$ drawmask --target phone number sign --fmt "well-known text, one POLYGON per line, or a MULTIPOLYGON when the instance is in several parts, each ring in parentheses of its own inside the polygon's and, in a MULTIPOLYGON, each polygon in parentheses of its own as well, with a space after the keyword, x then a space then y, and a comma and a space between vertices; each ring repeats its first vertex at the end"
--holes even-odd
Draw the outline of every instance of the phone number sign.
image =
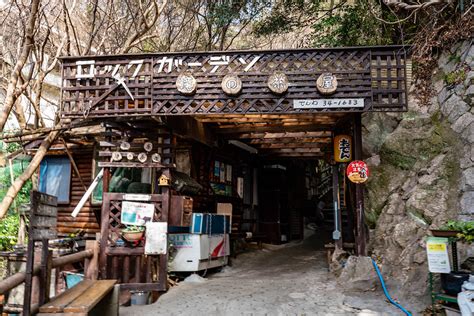
POLYGON ((332 99, 315 99, 297 100, 293 100, 293 109, 316 109, 339 108, 364 108, 364 98, 334 98, 332 99))

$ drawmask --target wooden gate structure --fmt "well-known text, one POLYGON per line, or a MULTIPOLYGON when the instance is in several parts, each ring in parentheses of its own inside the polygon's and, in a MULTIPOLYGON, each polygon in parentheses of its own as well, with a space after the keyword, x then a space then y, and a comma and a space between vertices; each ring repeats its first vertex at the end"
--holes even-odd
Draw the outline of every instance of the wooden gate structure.
MULTIPOLYGON (((126 129, 131 133, 148 131, 152 135, 156 128, 167 128, 175 135, 182 135, 213 146, 216 140, 238 140, 256 148, 261 156, 268 158, 326 158, 331 151, 333 135, 341 130, 352 132, 354 143, 353 158, 362 160, 361 114, 365 112, 399 112, 407 110, 407 87, 409 80, 409 62, 406 48, 402 46, 366 47, 288 50, 167 53, 105 56, 63 57, 62 65, 61 121, 64 126, 104 123, 111 128, 126 129)), ((136 259, 135 268, 150 265, 150 259, 144 263, 138 259, 139 252, 123 254, 113 247, 107 233, 114 232, 122 195, 104 194, 102 213, 102 277, 115 277, 106 270, 110 263, 114 268, 111 273, 121 265, 126 268, 136 259), (113 257, 111 264, 105 256, 113 257)), ((363 185, 356 185, 356 201, 354 207, 357 211, 356 234, 357 254, 365 255, 363 185)), ((162 203, 159 212, 162 221, 166 221, 169 204, 169 191, 165 190, 152 196, 154 200, 162 203)), ((100 166, 105 167, 104 192, 110 178, 109 169, 117 165, 105 159, 100 166)), ((160 277, 163 277, 166 268, 164 256, 160 260, 161 266, 160 277)), ((112 155, 113 149, 104 149, 101 155, 106 158, 112 155)), ((167 173, 172 166, 171 160, 169 165, 156 164, 167 173)), ((136 270, 134 283, 145 282, 139 276, 141 272, 136 270)), ((122 281, 128 282, 130 277, 123 274, 122 281)), ((136 167, 140 164, 130 163, 136 167)))

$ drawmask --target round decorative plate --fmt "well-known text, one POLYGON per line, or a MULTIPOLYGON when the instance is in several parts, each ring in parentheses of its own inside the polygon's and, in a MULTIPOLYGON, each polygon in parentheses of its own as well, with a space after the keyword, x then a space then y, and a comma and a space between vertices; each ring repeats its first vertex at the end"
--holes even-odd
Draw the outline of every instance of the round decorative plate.
POLYGON ((126 142, 122 142, 120 145, 120 149, 125 151, 130 149, 130 143, 126 142))
POLYGON ((153 148, 153 144, 150 142, 146 142, 144 145, 144 147, 145 151, 150 152, 153 148))
POLYGON ((146 153, 140 153, 138 156, 138 160, 142 163, 146 162, 148 158, 146 153))
POLYGON ((152 158, 152 161, 156 163, 160 163, 161 161, 161 155, 157 153, 154 153, 151 158, 152 158))
POLYGON ((122 158, 122 154, 119 152, 113 152, 112 155, 112 160, 115 161, 120 161, 122 158))

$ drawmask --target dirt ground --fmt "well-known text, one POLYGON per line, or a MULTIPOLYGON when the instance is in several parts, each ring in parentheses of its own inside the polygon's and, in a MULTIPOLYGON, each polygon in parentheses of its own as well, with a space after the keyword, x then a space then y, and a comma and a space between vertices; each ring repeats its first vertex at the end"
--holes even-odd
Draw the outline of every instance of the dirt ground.
POLYGON ((242 254, 232 261, 232 266, 224 268, 222 272, 208 275, 205 281, 198 283, 181 282, 152 305, 124 307, 120 308, 120 315, 127 316, 172 315, 315 315, 402 315, 400 311, 387 302, 381 291, 374 291, 357 293, 344 291, 328 271, 324 252, 320 250, 320 243, 315 234, 302 242, 271 250, 265 249, 242 254))

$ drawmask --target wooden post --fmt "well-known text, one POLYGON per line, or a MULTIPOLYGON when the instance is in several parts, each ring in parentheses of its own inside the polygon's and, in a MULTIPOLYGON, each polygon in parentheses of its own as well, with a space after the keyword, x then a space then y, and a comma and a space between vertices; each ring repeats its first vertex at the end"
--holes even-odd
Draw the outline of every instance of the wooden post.
POLYGON ((38 302, 40 306, 48 302, 50 297, 50 283, 52 263, 52 252, 48 248, 48 239, 42 239, 41 262, 41 267, 39 287, 39 298, 38 302))
POLYGON ((90 248, 93 252, 93 256, 90 258, 86 258, 85 261, 85 278, 88 279, 93 280, 97 280, 98 276, 99 247, 98 241, 94 240, 86 240, 86 250, 90 248))
MULTIPOLYGON (((356 238, 356 249, 357 255, 362 256, 366 256, 366 234, 364 214, 364 203, 363 184, 355 184, 356 210, 356 227, 357 231, 356 238)), ((353 127, 354 139, 354 160, 362 160, 362 132, 361 113, 356 113, 354 117, 353 127)))
MULTIPOLYGON (((31 314, 31 303, 32 285, 33 279, 34 257, 34 245, 35 243, 32 237, 28 239, 27 258, 25 276, 24 298, 23 307, 23 315, 28 316, 31 314)), ((31 236, 31 230, 32 232, 31 226, 29 230, 31 236)))
MULTIPOLYGON (((171 197, 171 192, 169 186, 163 186, 161 192, 163 197, 162 202, 162 216, 161 220, 164 222, 168 222, 168 216, 170 207, 171 197)), ((158 281, 162 288, 166 290, 167 282, 167 270, 168 254, 163 254, 165 255, 160 255, 159 260, 159 266, 158 281)), ((163 174, 167 177, 171 179, 171 174, 169 169, 164 169, 163 174)))

